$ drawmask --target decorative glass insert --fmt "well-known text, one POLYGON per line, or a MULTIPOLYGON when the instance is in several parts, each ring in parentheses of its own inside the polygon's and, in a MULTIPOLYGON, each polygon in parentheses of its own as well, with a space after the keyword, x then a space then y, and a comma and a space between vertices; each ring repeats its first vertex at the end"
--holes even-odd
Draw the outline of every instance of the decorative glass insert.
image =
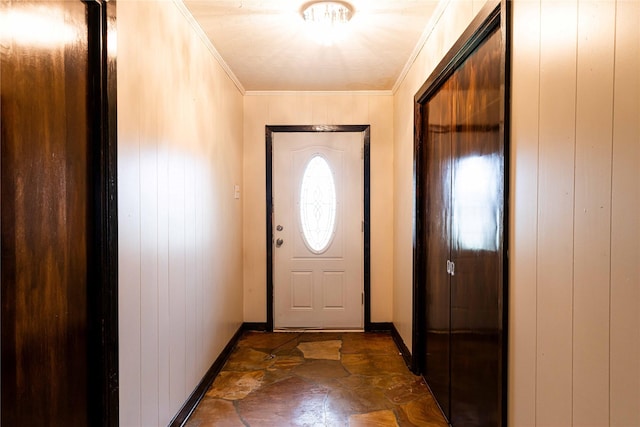
POLYGON ((300 218, 303 237, 307 245, 313 252, 320 253, 326 250, 334 234, 337 201, 336 200, 336 190, 332 171, 325 158, 316 153, 308 162, 303 175, 300 196, 300 218))

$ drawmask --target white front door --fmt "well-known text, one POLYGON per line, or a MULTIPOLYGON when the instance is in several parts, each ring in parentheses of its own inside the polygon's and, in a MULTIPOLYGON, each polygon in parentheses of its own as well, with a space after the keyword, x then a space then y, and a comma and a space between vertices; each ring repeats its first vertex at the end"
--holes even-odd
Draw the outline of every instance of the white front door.
POLYGON ((273 178, 274 328, 363 329, 363 162, 362 158, 363 132, 275 132, 273 138, 273 178))

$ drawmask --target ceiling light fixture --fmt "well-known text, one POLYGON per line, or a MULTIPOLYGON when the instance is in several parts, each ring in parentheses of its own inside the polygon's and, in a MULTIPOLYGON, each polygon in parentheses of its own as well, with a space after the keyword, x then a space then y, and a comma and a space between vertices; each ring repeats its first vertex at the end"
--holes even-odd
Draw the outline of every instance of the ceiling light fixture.
POLYGON ((348 3, 341 1, 312 1, 302 6, 301 13, 302 17, 308 24, 318 42, 324 45, 331 45, 336 41, 340 40, 344 35, 344 28, 346 23, 352 18, 354 11, 353 7, 348 3))

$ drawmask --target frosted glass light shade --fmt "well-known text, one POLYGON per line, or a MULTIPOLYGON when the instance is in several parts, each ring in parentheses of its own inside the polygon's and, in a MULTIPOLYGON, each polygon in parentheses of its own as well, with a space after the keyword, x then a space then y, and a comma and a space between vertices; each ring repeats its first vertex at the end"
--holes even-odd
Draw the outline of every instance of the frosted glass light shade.
POLYGON ((302 16, 309 26, 314 38, 321 44, 329 46, 343 37, 345 24, 350 20, 353 14, 353 8, 349 3, 338 1, 315 1, 305 4, 302 8, 301 12, 302 16))

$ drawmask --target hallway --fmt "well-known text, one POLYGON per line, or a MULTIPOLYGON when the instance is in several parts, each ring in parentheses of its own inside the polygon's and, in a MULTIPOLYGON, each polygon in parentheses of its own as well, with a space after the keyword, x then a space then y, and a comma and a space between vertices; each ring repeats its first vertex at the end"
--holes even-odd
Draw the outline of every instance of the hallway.
POLYGON ((214 426, 334 426, 442 426, 447 425, 430 393, 420 377, 413 375, 407 368, 391 336, 386 333, 338 333, 302 332, 280 333, 247 332, 243 336, 217 378, 187 422, 187 427, 214 426))

